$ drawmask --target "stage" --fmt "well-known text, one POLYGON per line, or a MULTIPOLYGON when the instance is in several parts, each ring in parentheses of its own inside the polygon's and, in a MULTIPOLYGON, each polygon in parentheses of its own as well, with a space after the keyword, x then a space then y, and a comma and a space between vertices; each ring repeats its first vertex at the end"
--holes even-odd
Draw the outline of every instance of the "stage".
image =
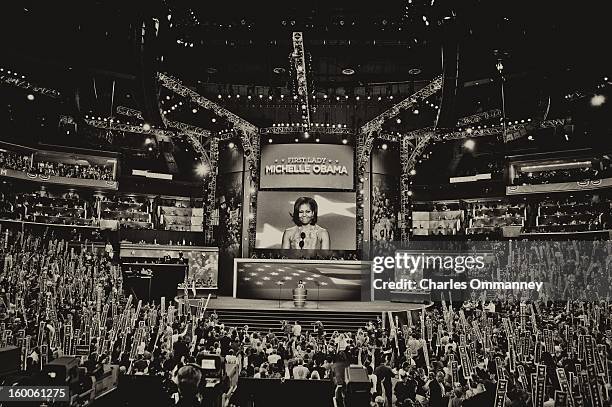
MULTIPOLYGON (((348 312, 355 313, 390 312, 413 311, 428 307, 432 303, 406 303, 383 301, 360 302, 358 301, 320 301, 317 305, 317 301, 307 301, 305 307, 299 308, 294 306, 293 301, 281 300, 280 305, 278 300, 266 300, 244 299, 236 298, 228 296, 220 296, 217 298, 211 298, 208 305, 208 310, 257 310, 268 311, 281 310, 285 311, 290 310, 294 311, 325 312, 348 312)), ((198 306, 202 303, 200 299, 192 299, 188 302, 193 306, 198 306)), ((182 302, 182 299, 178 298, 176 299, 182 302)))

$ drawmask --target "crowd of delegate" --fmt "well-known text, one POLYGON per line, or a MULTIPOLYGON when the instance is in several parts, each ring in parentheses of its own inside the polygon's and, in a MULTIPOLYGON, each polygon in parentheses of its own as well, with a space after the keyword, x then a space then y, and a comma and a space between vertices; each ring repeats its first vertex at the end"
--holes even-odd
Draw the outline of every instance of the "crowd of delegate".
MULTIPOLYGON (((72 326, 75 344, 83 344, 88 337, 91 352, 83 363, 91 373, 102 364, 119 364, 121 374, 162 376, 168 393, 190 405, 199 405, 198 374, 191 365, 200 363, 205 354, 216 354, 236 365, 240 376, 259 378, 288 378, 308 380, 331 380, 338 386, 337 399, 341 403, 345 368, 354 363, 366 367, 371 383, 371 403, 377 406, 493 406, 496 397, 502 397, 508 406, 530 406, 535 397, 537 405, 551 406, 565 397, 587 405, 610 405, 610 372, 612 341, 609 297, 595 296, 588 302, 573 299, 579 286, 565 286, 559 298, 550 293, 536 301, 520 302, 519 296, 475 297, 462 303, 436 304, 421 311, 388 315, 354 332, 327 332, 322 323, 302 327, 298 321, 285 321, 278 332, 254 332, 248 327, 227 327, 213 311, 204 315, 178 308, 177 303, 138 305, 123 294, 121 275, 116 264, 104 253, 96 253, 85 247, 75 251, 52 235, 36 236, 3 230, 0 234, 3 259, 0 277, 0 323, 4 330, 0 336, 5 343, 27 346, 26 371, 34 375, 42 364, 64 354, 66 325, 72 326)), ((570 258, 576 247, 569 242, 562 248, 546 242, 534 244, 547 263, 541 267, 561 276, 572 268, 570 258), (570 263, 563 268, 561 261, 560 257, 570 263)), ((609 281, 610 262, 594 264, 580 258, 573 267, 576 281, 588 281, 602 273, 609 281)), ((518 262, 533 262, 539 256, 527 250, 514 252, 518 262)), ((599 242, 594 250, 606 250, 607 242, 599 242)), ((238 386, 233 403, 241 400, 238 386)))

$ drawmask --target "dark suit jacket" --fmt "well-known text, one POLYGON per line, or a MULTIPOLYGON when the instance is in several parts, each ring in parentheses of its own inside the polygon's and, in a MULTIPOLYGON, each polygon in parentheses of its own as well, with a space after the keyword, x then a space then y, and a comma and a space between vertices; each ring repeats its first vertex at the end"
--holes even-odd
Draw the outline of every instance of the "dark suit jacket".
POLYGON ((429 383, 430 394, 429 407, 446 407, 449 401, 444 398, 443 390, 442 389, 443 385, 436 380, 429 383))

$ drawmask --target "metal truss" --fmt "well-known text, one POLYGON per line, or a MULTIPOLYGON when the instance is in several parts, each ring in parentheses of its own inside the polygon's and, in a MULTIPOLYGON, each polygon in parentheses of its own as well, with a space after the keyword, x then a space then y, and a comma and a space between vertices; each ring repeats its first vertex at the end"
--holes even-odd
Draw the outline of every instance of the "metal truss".
POLYGON ((25 80, 18 77, 14 77, 7 75, 0 75, 0 82, 10 85, 39 94, 56 99, 60 98, 61 96, 60 92, 56 90, 35 85, 25 80))
POLYGON ((353 134, 354 130, 349 128, 325 127, 316 127, 307 128, 304 126, 282 126, 280 127, 273 127, 261 128, 259 132, 263 135, 272 134, 294 134, 303 133, 307 131, 312 134, 337 134, 344 135, 353 134))
POLYGON ((442 89, 443 80, 443 76, 441 75, 434 79, 427 85, 405 99, 393 106, 365 124, 359 129, 359 133, 371 133, 375 131, 380 131, 384 122, 398 115, 402 109, 407 109, 415 105, 418 101, 423 100, 436 93, 442 89))
POLYGON ((206 244, 214 244, 214 227, 215 223, 213 217, 216 206, 216 193, 218 169, 218 138, 212 137, 210 144, 210 153, 209 157, 210 173, 206 187, 205 194, 207 201, 205 202, 206 214, 205 212, 206 225, 205 240, 206 244))
POLYGON ((259 151, 259 129, 254 125, 215 103, 200 95, 183 84, 177 79, 163 73, 158 73, 158 77, 162 85, 168 89, 182 96, 191 100, 200 106, 204 108, 212 111, 219 116, 227 119, 233 126, 234 130, 238 131, 242 142, 245 154, 252 167, 257 168, 257 159, 259 151))
MULTIPOLYGON (((169 127, 174 128, 183 132, 188 132, 204 138, 209 138, 211 135, 211 131, 195 126, 180 122, 167 120, 167 124, 169 127)), ((122 106, 118 106, 116 110, 117 113, 128 117, 134 117, 139 119, 144 120, 143 116, 141 112, 137 110, 122 106)))
MULTIPOLYGON (((537 129, 561 127, 566 123, 566 119, 552 119, 536 123, 538 122, 529 122, 506 126, 506 137, 505 142, 515 140, 526 135, 529 130, 537 129)), ((487 136, 503 134, 503 125, 496 125, 488 128, 478 129, 470 129, 437 135, 436 138, 440 140, 456 140, 470 138, 487 136)))
MULTIPOLYGON (((102 129, 127 132, 154 136, 158 142, 165 141, 170 142, 172 138, 177 135, 173 132, 168 130, 159 129, 151 127, 147 130, 141 124, 140 126, 120 123, 112 119, 99 120, 87 118, 83 120, 90 126, 102 129)), ((73 124, 75 123, 73 118, 68 116, 60 116, 60 123, 73 124)))
POLYGON ((303 36, 303 32, 293 32, 292 38, 293 42, 293 50, 292 57, 296 73, 296 83, 297 93, 300 100, 300 111, 303 122, 306 128, 310 128, 310 118, 309 95, 307 83, 307 74, 306 57, 304 49, 303 36))
POLYGON ((473 124, 488 120, 499 117, 501 117, 502 113, 500 109, 491 110, 464 117, 458 119, 457 123, 457 127, 467 126, 473 124))

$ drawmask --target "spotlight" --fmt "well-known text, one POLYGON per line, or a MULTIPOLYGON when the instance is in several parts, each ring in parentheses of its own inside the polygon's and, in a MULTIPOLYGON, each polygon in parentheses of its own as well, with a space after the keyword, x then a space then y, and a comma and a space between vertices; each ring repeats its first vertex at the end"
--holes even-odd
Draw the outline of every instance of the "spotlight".
POLYGON ((212 123, 216 123, 216 118, 213 118, 211 119, 212 123))
POLYGON ((28 93, 27 98, 29 101, 33 101, 35 97, 34 96, 33 94, 29 94, 28 93))
POLYGON ((229 148, 231 149, 235 148, 235 144, 232 142, 231 141, 228 145, 229 148))
POLYGON ((407 195, 410 196, 414 195, 413 194, 413 193, 410 189, 408 192, 407 190, 407 195))
POLYGON ((411 169, 410 171, 410 175, 412 175, 412 176, 416 175, 416 171, 415 169, 411 169))
POLYGON ((143 126, 143 130, 147 131, 151 130, 151 126, 147 123, 144 123, 143 126))
POLYGON ((348 142, 348 140, 346 139, 342 139, 342 143, 346 145, 348 142))
POLYGON ((192 113, 196 114, 198 111, 196 108, 193 108, 192 111, 192 113))
POLYGON ((317 142, 320 142, 320 140, 321 139, 317 138, 316 137, 315 142, 319 143, 317 142))
POLYGON ((145 145, 151 144, 153 141, 152 139, 147 137, 145 140, 145 145))
POLYGON ((467 139, 464 144, 464 148, 468 149, 469 150, 473 150, 475 146, 475 144, 474 140, 470 139, 467 139))
POLYGON ((530 135, 526 138, 530 141, 533 141, 534 139, 532 135, 530 135))
POLYGON ((384 144, 383 143, 381 147, 383 150, 387 150, 388 149, 388 145, 385 143, 384 144))
POLYGON ((268 143, 272 143, 274 141, 271 139, 272 138, 268 139, 268 143))
POLYGON ((297 138, 293 139, 296 141, 294 142, 299 142, 299 139, 297 138))
POLYGON ((209 172, 209 168, 207 164, 203 163, 199 163, 196 167, 195 171, 198 176, 202 177, 202 178, 207 176, 209 172))
POLYGON ((413 114, 418 115, 419 114, 419 110, 416 108, 413 110, 413 114))
POLYGON ((308 139, 309 138, 309 134, 308 131, 305 131, 304 134, 304 138, 308 139))
POLYGON ((598 107, 602 105, 606 102, 606 97, 603 95, 597 94, 592 97, 590 101, 591 106, 596 107, 598 107))

